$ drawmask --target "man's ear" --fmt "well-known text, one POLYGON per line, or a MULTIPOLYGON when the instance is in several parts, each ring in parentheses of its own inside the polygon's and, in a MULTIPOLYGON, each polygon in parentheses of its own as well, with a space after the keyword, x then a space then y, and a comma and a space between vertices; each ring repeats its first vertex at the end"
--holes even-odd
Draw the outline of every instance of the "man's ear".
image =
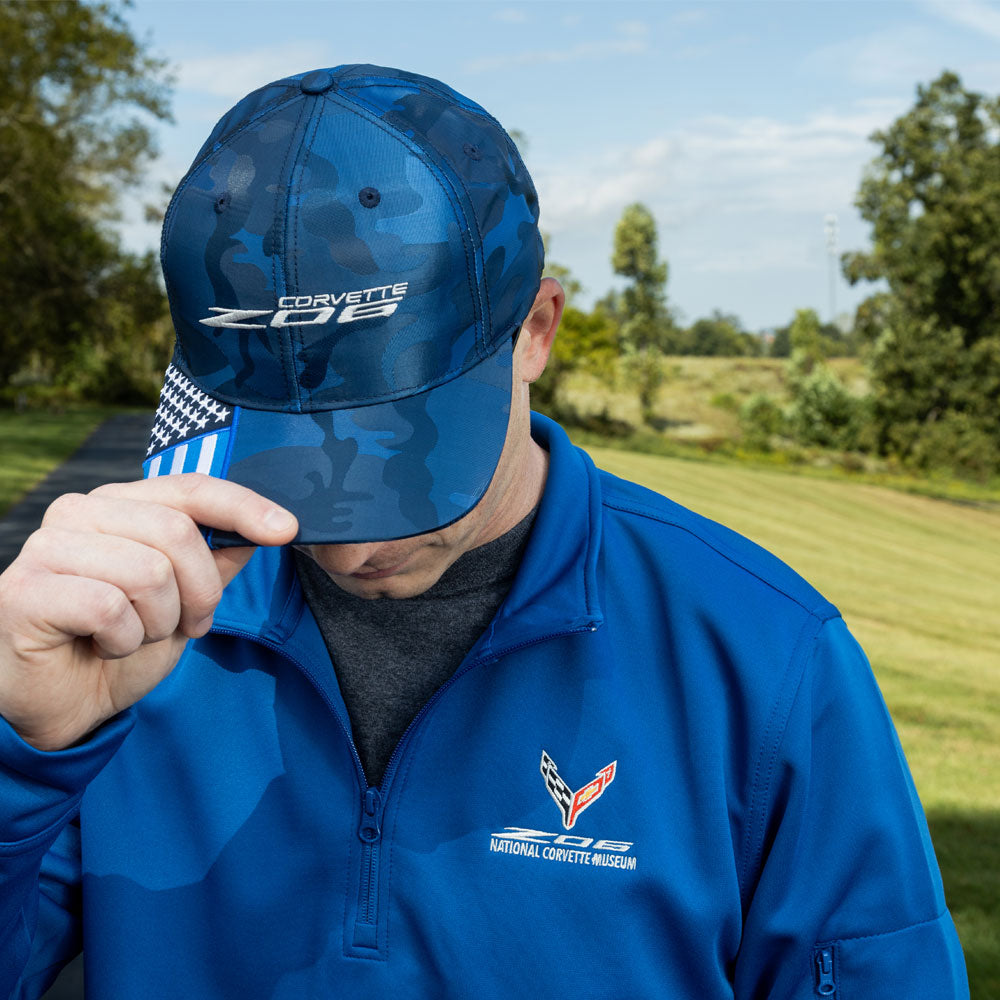
POLYGON ((554 338, 560 322, 565 303, 565 294, 558 281, 550 277, 543 277, 533 305, 522 325, 517 347, 520 360, 520 377, 525 382, 534 382, 541 376, 547 362, 554 338))

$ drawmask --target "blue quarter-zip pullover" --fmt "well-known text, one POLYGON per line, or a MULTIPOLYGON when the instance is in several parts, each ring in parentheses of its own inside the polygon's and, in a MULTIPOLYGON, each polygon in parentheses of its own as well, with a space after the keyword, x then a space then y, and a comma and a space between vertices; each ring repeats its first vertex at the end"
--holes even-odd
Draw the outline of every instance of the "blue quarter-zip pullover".
POLYGON ((675 998, 679 1000, 967 998, 965 968, 920 806, 894 730, 865 658, 834 607, 777 559, 734 533, 638 486, 597 471, 552 422, 536 417, 532 432, 552 455, 547 485, 521 570, 494 621, 405 733, 378 788, 367 788, 328 653, 301 593, 288 550, 261 549, 226 591, 209 636, 191 642, 176 668, 155 690, 73 749, 39 753, 0 723, 0 996, 36 997, 85 942, 88 998, 267 998, 675 998))

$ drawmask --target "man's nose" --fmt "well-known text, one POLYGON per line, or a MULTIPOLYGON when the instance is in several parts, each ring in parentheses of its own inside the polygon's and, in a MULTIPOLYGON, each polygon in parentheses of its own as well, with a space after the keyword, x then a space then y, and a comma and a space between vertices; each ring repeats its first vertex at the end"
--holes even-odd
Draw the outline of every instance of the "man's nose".
POLYGON ((359 571, 378 551, 382 543, 373 543, 341 544, 331 544, 314 547, 311 554, 327 572, 338 575, 347 576, 359 571))

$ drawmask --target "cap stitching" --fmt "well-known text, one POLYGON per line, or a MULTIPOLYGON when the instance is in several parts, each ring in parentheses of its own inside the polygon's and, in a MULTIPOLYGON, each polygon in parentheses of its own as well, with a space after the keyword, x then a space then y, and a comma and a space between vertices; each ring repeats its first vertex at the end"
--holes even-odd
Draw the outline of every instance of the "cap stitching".
MULTIPOLYGON (((224 141, 217 142, 214 147, 206 152, 204 156, 192 163, 176 189, 167 210, 161 235, 161 258, 165 249, 168 230, 172 229, 173 217, 176 213, 176 206, 179 200, 179 196, 190 184, 196 171, 222 146, 227 145, 266 112, 276 109, 282 103, 279 99, 272 105, 265 106, 245 122, 237 129, 227 135, 224 141)), ((302 96, 300 94, 289 97, 284 103, 289 103, 302 96)))
MULTIPOLYGON (((305 351, 305 342, 300 328, 293 324, 288 327, 289 351, 289 365, 295 397, 299 411, 302 412, 303 400, 296 361, 297 349, 305 351)), ((303 136, 293 164, 298 164, 303 170, 302 150, 311 150, 318 128, 320 116, 317 112, 320 107, 318 100, 312 110, 312 118, 303 131, 303 136)), ((286 213, 285 250, 287 255, 290 234, 298 231, 298 222, 301 211, 301 196, 297 200, 292 213, 286 213)), ((299 276, 299 254, 294 254, 293 261, 295 288, 297 292, 301 287, 299 276)), ((290 202, 293 195, 291 177, 286 202, 290 202)), ((301 194, 301 177, 297 191, 301 194)))
MULTIPOLYGON (((277 97, 270 103, 263 105, 241 124, 230 132, 226 134, 224 138, 216 140, 211 147, 207 149, 203 156, 193 162, 188 173, 192 173, 220 147, 226 145, 257 121, 261 117, 276 110, 281 106, 305 98, 299 89, 292 89, 291 93, 284 97, 277 97)), ((259 88, 242 100, 246 100, 254 94, 271 86, 275 86, 286 82, 282 80, 259 88)))
POLYGON ((503 131, 503 127, 489 112, 476 102, 443 85, 439 86, 430 78, 424 77, 419 80, 414 80, 401 77, 368 75, 364 77, 351 77, 349 81, 341 85, 340 89, 345 90, 358 89, 376 84, 390 83, 401 84, 411 87, 417 90, 423 89, 434 93, 441 98, 484 117, 490 120, 503 131), (456 96, 463 99, 459 101, 455 100, 456 96))
MULTIPOLYGON (((483 107, 437 81, 430 78, 422 78, 418 81, 400 77, 369 76, 362 77, 352 77, 349 83, 342 84, 340 89, 344 91, 358 89, 375 84, 387 84, 394 83, 428 91, 466 111, 476 114, 494 125, 506 141, 508 146, 507 153, 513 152, 523 162, 516 145, 501 123, 483 107), (456 96, 462 99, 456 101, 456 96)), ((533 180, 525 166, 524 173, 528 187, 537 206, 538 196, 533 180)), ((483 262, 484 271, 483 286, 485 295, 489 297, 490 292, 485 279, 486 260, 484 251, 483 262)), ((480 245, 484 244, 480 231, 480 245)), ((491 309, 489 314, 492 321, 491 309)), ((476 223, 478 230, 478 219, 476 223)))
MULTIPOLYGON (((429 78, 423 78, 419 83, 399 77, 384 77, 370 76, 351 78, 351 82, 341 86, 341 90, 351 90, 377 83, 403 83, 418 89, 423 88, 452 103, 456 104, 463 109, 476 114, 490 122, 498 129, 512 149, 521 157, 515 144, 502 124, 482 106, 468 98, 463 98, 467 103, 455 102, 454 96, 463 97, 458 92, 429 78)), ((525 168, 525 174, 537 199, 533 181, 525 168)))
MULTIPOLYGON (((278 299, 278 285, 279 263, 282 269, 282 291, 287 294, 288 284, 284 259, 287 255, 288 243, 287 235, 288 203, 291 196, 292 180, 286 171, 294 142, 289 142, 278 176, 279 184, 275 194, 276 212, 276 221, 281 223, 273 228, 276 234, 280 233, 281 242, 280 253, 276 247, 272 246, 272 278, 276 299, 278 299), (288 177, 284 199, 281 195, 280 184, 281 178, 288 177)), ((296 402, 301 412, 301 399, 290 345, 291 335, 290 330, 287 344, 283 333, 278 332, 281 362, 287 385, 290 381, 296 402)), ((298 129, 301 125, 307 106, 304 100, 294 127, 298 129)), ((298 149, 301 150, 308 129, 304 129, 298 149)))
MULTIPOLYGON (((379 128, 389 136, 408 148, 414 148, 418 154, 429 152, 414 140, 397 129, 390 126, 363 105, 351 101, 344 95, 328 92, 321 96, 335 102, 350 112, 361 116, 379 128)), ((453 208, 458 223, 466 222, 466 231, 470 228, 467 217, 468 213, 454 189, 450 190, 444 181, 449 181, 447 174, 440 165, 432 161, 429 166, 433 168, 430 173, 453 208)), ((475 251, 472 247, 472 257, 470 261, 470 248, 464 238, 461 244, 466 260, 469 289, 474 300, 479 304, 480 320, 485 331, 486 316, 480 282, 476 280, 475 251)), ((482 247, 482 237, 478 229, 478 222, 472 212, 480 247, 482 247)), ((486 343, 480 343, 477 353, 481 358, 487 356, 483 351, 486 343)))
MULTIPOLYGON (((224 140, 219 140, 200 157, 194 161, 174 192, 167 210, 161 232, 160 249, 160 262, 169 301, 177 298, 176 285, 169 278, 166 263, 166 253, 168 240, 173 228, 178 205, 182 194, 192 182, 195 174, 212 155, 222 146, 226 146, 264 114, 272 111, 301 97, 301 93, 294 93, 285 99, 277 98, 270 104, 264 105, 238 128, 227 135, 224 140)), ((180 337, 175 337, 175 353, 179 354, 189 367, 187 355, 180 341, 180 337)), ((252 92, 248 97, 266 88, 284 82, 276 81, 252 92)))
MULTIPOLYGON (((331 100, 339 98, 338 102, 349 111, 363 116, 390 136, 405 146, 415 147, 416 152, 425 153, 430 152, 414 139, 388 124, 363 104, 348 101, 347 97, 327 92, 323 96, 331 100)), ((433 169, 431 174, 451 204, 461 209, 460 213, 456 212, 457 221, 461 221, 468 214, 458 198, 454 197, 457 193, 446 174, 438 163, 432 163, 433 169), (443 179, 449 181, 450 191, 443 182, 443 179)), ((482 299, 477 286, 476 288, 470 280, 470 290, 482 307, 482 299)), ((482 247, 482 238, 478 228, 478 222, 473 214, 473 220, 482 247)), ((463 250, 468 259, 469 250, 463 239, 463 250)), ((475 274, 474 259, 472 273, 475 274)))
POLYGON ((467 221, 471 218, 470 228, 474 226, 482 256, 483 276, 480 282, 473 258, 473 272, 476 278, 474 294, 479 303, 482 320, 482 334, 479 346, 484 351, 488 342, 486 326, 488 321, 492 333, 493 319, 486 279, 486 265, 484 239, 468 189, 451 162, 429 143, 423 143, 384 122, 383 118, 368 108, 368 102, 360 95, 347 92, 378 84, 399 84, 412 88, 418 93, 422 90, 429 91, 454 106, 478 114, 495 124, 506 140, 512 144, 506 133, 496 120, 477 105, 472 108, 455 100, 455 92, 448 93, 444 90, 399 77, 368 76, 361 78, 352 78, 351 83, 340 87, 345 93, 343 99, 353 98, 359 103, 351 105, 367 112, 387 133, 410 143, 425 154, 442 161, 450 169, 446 171, 438 161, 432 164, 446 178, 467 221), (467 206, 463 202, 455 182, 459 184, 467 206))

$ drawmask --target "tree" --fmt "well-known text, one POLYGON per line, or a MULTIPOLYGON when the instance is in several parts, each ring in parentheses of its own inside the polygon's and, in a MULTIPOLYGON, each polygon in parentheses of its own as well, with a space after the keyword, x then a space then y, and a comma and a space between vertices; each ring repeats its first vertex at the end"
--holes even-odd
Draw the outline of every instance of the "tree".
POLYGON ((575 305, 583 287, 565 266, 552 262, 547 262, 543 273, 560 281, 567 296, 566 306, 543 376, 532 386, 532 404, 539 410, 564 421, 577 422, 579 416, 565 398, 565 378, 573 372, 580 371, 595 375, 606 381, 611 381, 618 351, 618 327, 600 303, 589 314, 575 305))
POLYGON ((619 297, 620 333, 627 375, 636 384, 643 420, 651 420, 656 393, 665 380, 661 354, 669 350, 673 333, 673 324, 666 305, 667 264, 658 258, 656 222, 647 208, 638 202, 626 207, 615 231, 612 264, 615 273, 631 280, 619 297))
POLYGON ((667 263, 659 260, 657 246, 658 241, 655 221, 647 208, 638 202, 626 207, 615 231, 612 264, 615 273, 632 280, 622 293, 622 310, 624 317, 621 333, 624 341, 636 350, 653 349, 664 351, 668 345, 671 323, 666 307, 665 290, 668 272, 667 263))
POLYGON ((8 320, 0 328, 0 386, 32 360, 52 376, 73 363, 85 345, 107 346, 131 332, 124 327, 163 315, 163 301, 152 262, 124 253, 110 227, 118 212, 118 197, 123 188, 136 184, 155 150, 150 122, 169 117, 164 63, 148 54, 127 28, 119 8, 106 4, 55 0, 42 4, 0 0, 0 230, 7 236, 0 249, 0 307, 8 320), (110 289, 119 297, 112 302, 106 298, 110 289))
POLYGON ((798 309, 789 330, 792 364, 802 369, 807 373, 828 356, 828 345, 823 335, 821 322, 813 309, 798 309))
POLYGON ((799 342, 797 346, 804 347, 808 342, 809 352, 817 358, 854 356, 857 352, 854 333, 845 335, 842 329, 833 323, 821 323, 814 309, 796 310, 796 315, 791 324, 776 329, 768 352, 771 357, 790 357, 793 347, 793 329, 797 330, 795 336, 799 342))
POLYGON ((864 411, 860 402, 852 396, 837 375, 826 365, 825 360, 835 349, 836 341, 829 334, 829 327, 822 324, 816 312, 811 309, 799 309, 788 329, 791 352, 786 365, 787 386, 792 400, 785 414, 785 425, 789 435, 802 444, 826 447, 854 447, 856 443, 858 415, 864 411))
POLYGON ((736 315, 724 313, 720 310, 714 310, 709 317, 697 320, 691 327, 687 335, 686 353, 702 356, 753 356, 760 353, 761 347, 759 339, 753 335, 743 330, 741 321, 736 315))
POLYGON ((868 252, 843 255, 844 273, 851 282, 885 279, 889 290, 872 297, 858 310, 857 327, 872 343, 869 361, 874 391, 872 411, 878 447, 925 465, 946 465, 984 474, 1000 469, 1000 101, 964 89, 958 76, 947 71, 931 84, 918 87, 916 105, 888 128, 872 135, 882 151, 865 172, 856 201, 863 217, 872 225, 873 245, 868 252))
POLYGON ((791 352, 790 325, 775 329, 768 353, 772 357, 777 357, 786 358, 790 356, 791 352))

